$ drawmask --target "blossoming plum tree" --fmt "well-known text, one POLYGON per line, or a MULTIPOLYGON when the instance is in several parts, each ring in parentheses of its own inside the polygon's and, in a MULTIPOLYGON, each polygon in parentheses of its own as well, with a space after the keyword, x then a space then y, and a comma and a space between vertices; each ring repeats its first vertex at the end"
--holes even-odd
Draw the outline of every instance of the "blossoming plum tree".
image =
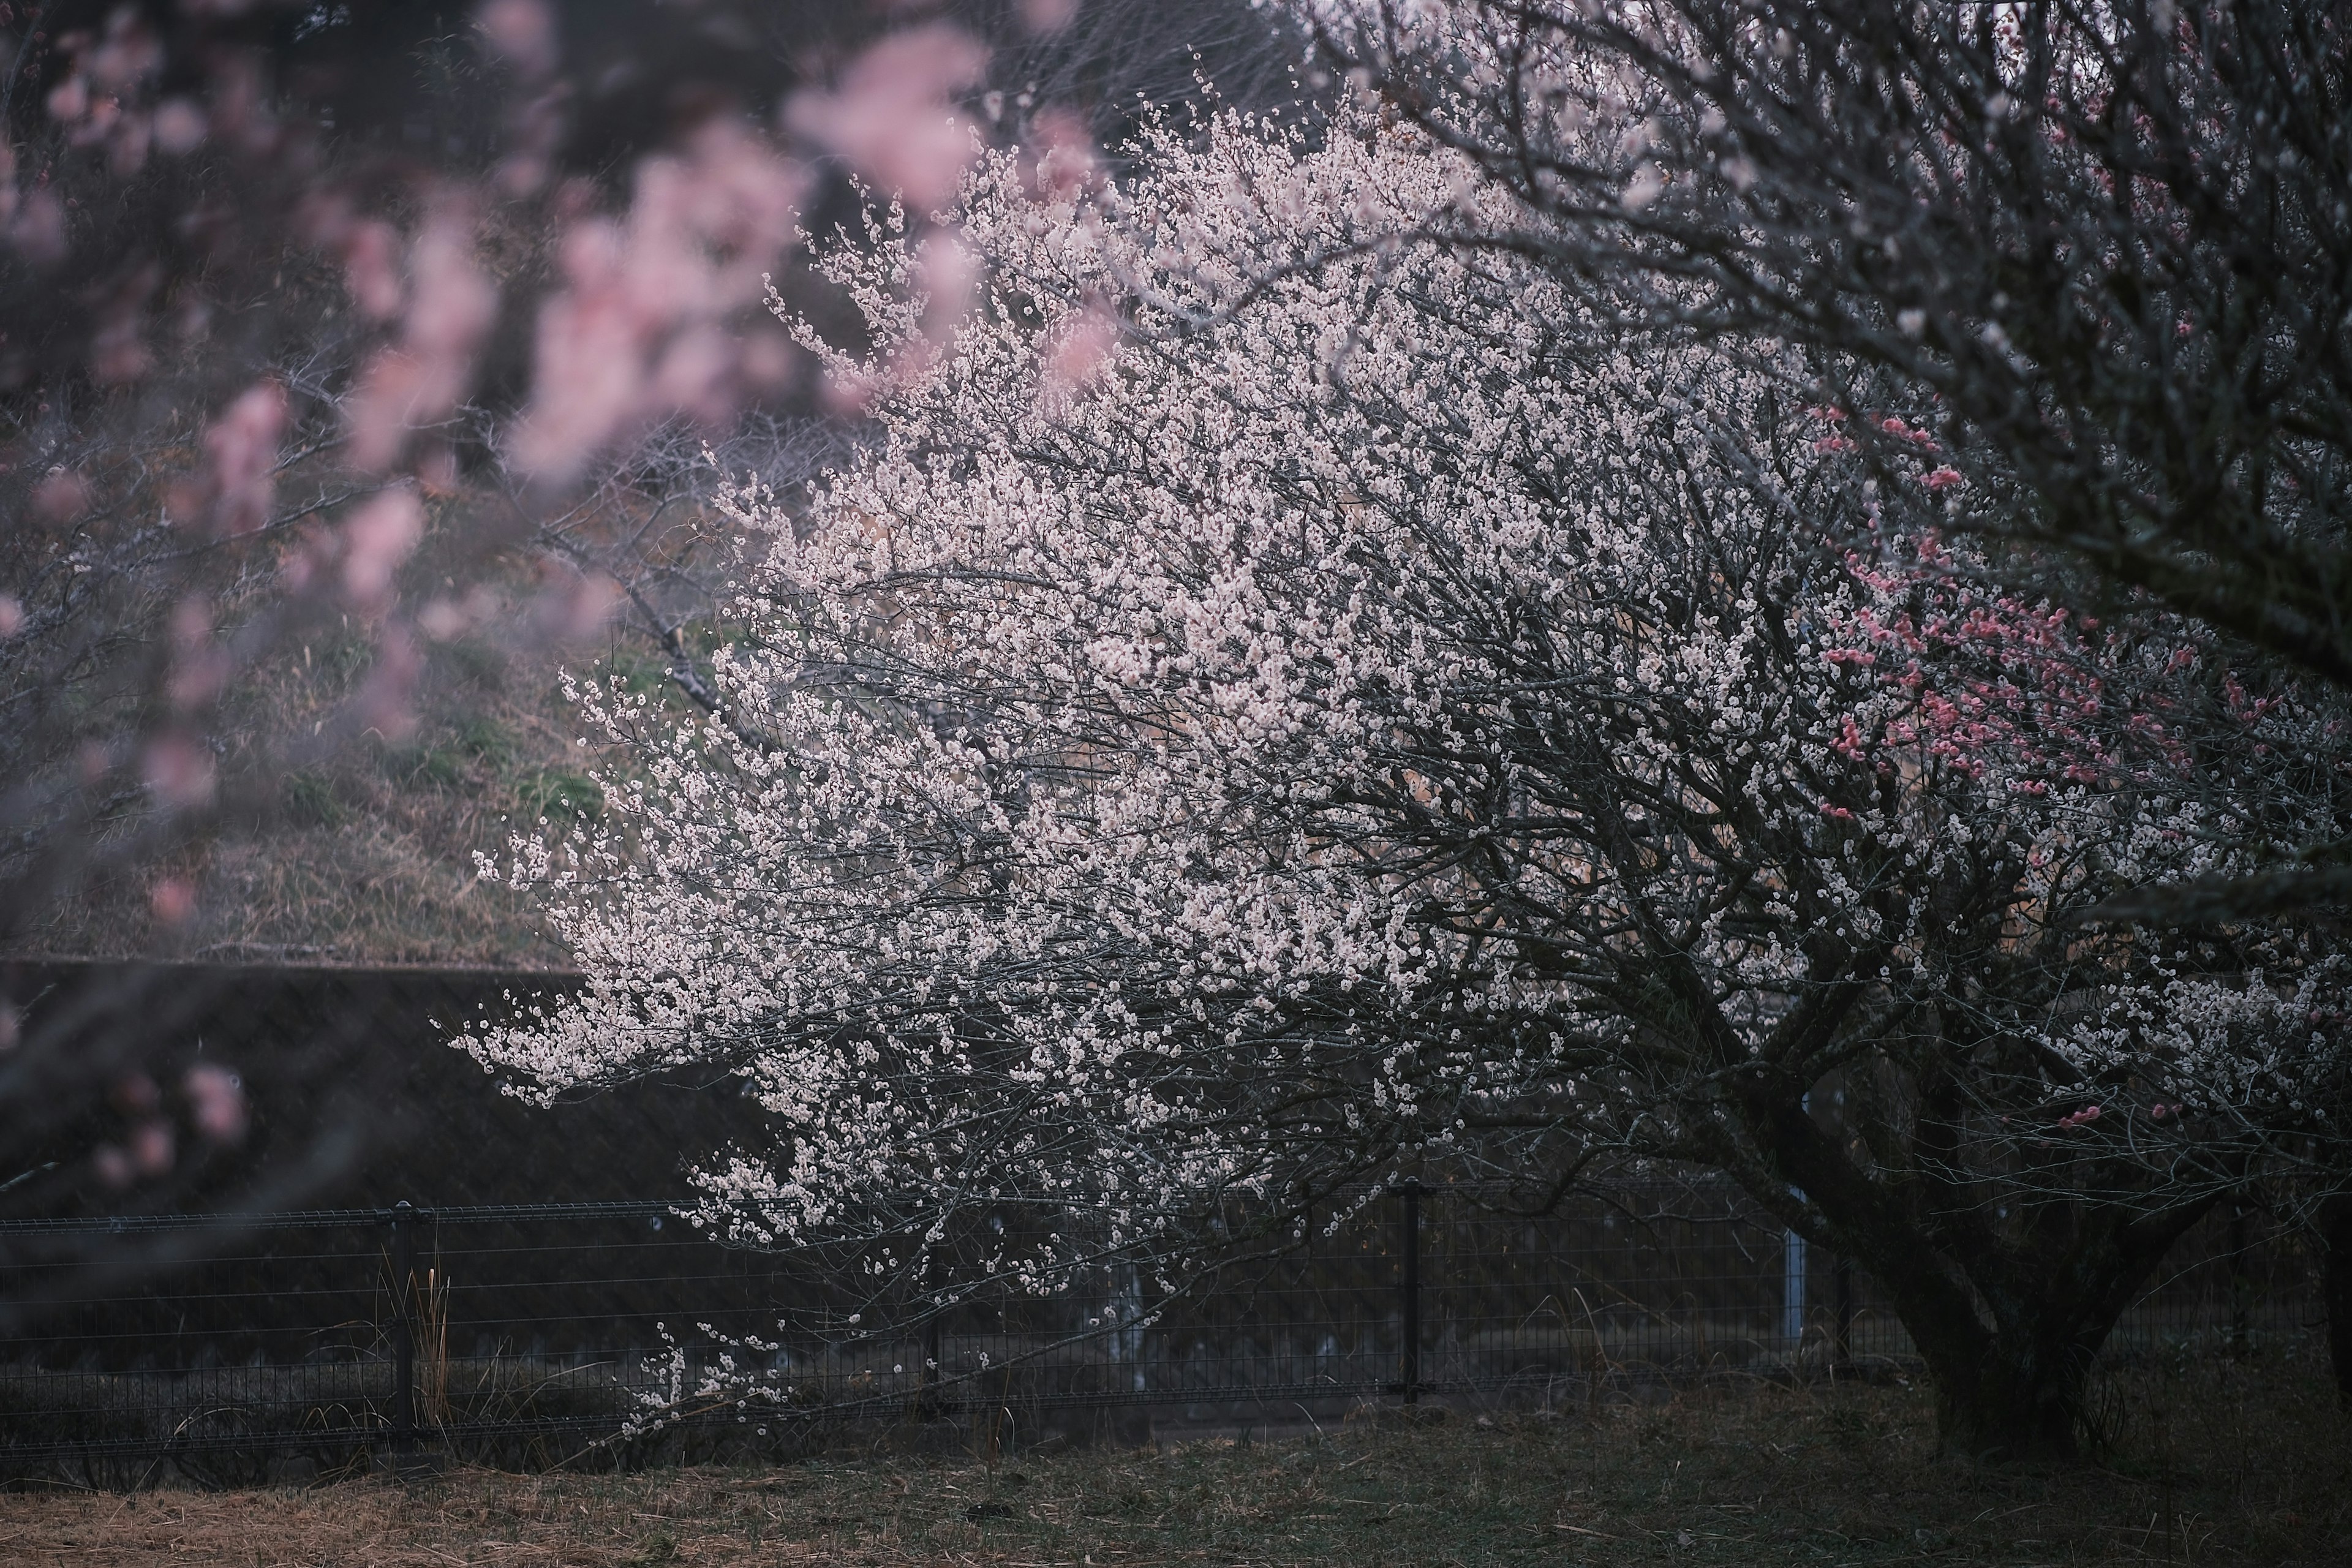
POLYGON ((775 1116, 772 1146, 713 1152, 701 1171, 712 1216, 759 1238, 874 1237, 880 1268, 985 1238, 958 1261, 1037 1283, 1118 1257, 1174 1262, 1236 1215, 1282 1224, 1351 1183, 1407 1170, 1502 1175, 1540 1204, 1597 1159, 1692 1162, 1727 1173, 1796 1230, 1859 1260, 1883 1285, 1935 1374, 1947 1436, 1972 1452, 2065 1448, 2090 1358, 2150 1269, 2251 1156, 2229 1095, 2336 1068, 2329 953, 2281 930, 2086 940, 2074 915, 2148 880, 2221 870, 2306 823, 2233 819, 2223 784, 2265 746, 2309 748, 2326 715, 2231 701, 2227 648, 2152 612, 2097 623, 1986 587, 1980 561, 1927 528, 1951 483, 1935 452, 1862 467, 1833 410, 1806 407, 1771 370, 1612 319, 1515 252, 1390 237, 1505 220, 1462 157, 1366 110, 1308 130, 1241 116, 1144 136, 1129 182, 1007 154, 973 176, 958 219, 984 277, 976 310, 943 337, 922 288, 932 261, 890 229, 833 260, 876 345, 858 357, 803 339, 874 400, 884 439, 803 499, 740 492, 740 519, 769 542, 741 576, 740 641, 718 666, 735 723, 674 723, 617 685, 582 686, 590 719, 640 752, 605 820, 557 848, 528 841, 507 874, 540 884, 589 982, 577 999, 465 1043, 543 1095, 689 1063, 740 1072, 775 1116))
MULTIPOLYGON (((2340 689, 2352 678, 2346 514, 2352 231, 2342 193, 2352 172, 2352 32, 2326 8, 2137 0, 2101 5, 1917 6, 1904 0, 1590 0, 1572 5, 1300 0, 1324 47, 1366 91, 1457 151, 1523 205, 1529 219, 1477 242, 1511 245, 1633 313, 1715 333, 1729 353, 1762 341, 1806 353, 1825 387, 1897 386, 1921 405, 1974 487, 1955 522, 2069 552, 2107 585, 2126 584, 2254 643, 2340 689)), ((2209 912, 2343 900, 2347 847, 2333 834, 2253 879, 2194 890, 2209 912)))
MULTIPOLYGON (((1927 410, 1956 466, 1977 479, 1954 510, 1955 525, 2050 546, 2091 569, 2063 591, 2081 602, 2125 585, 2256 644, 2341 692, 2352 678, 2347 519, 2352 235, 2343 192, 2352 174, 2352 33, 2329 7, 2128 0, 2101 5, 1917 6, 1902 0, 1586 0, 1573 5, 1455 0, 1416 5, 1300 0, 1325 51, 1362 89, 1454 148, 1526 205, 1534 221, 1475 243, 1510 245, 1628 310, 1715 333, 1727 353, 1761 342, 1809 355, 1827 400, 1895 385, 1927 410)), ((2336 823, 2235 874, 2141 889, 2109 902, 2107 917, 2216 921, 2302 907, 2336 919, 2352 884, 2352 847, 2336 823)), ((2352 1406, 2352 1196, 2317 1203, 2340 1391, 2352 1406)), ((2283 767, 2260 783, 2296 796, 2301 775, 2283 767)))

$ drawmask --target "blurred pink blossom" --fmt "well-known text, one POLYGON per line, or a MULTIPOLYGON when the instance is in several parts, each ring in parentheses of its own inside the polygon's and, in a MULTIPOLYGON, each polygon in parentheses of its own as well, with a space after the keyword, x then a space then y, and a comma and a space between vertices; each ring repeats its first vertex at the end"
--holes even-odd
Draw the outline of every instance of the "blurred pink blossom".
POLYGON ((182 1085, 190 1104, 195 1127, 205 1137, 218 1144, 241 1141, 247 1126, 247 1113, 241 1082, 236 1075, 215 1064, 201 1064, 188 1069, 182 1085))
POLYGON ((1033 168, 1033 181, 1038 192, 1066 195, 1091 185, 1099 173, 1100 163, 1096 143, 1083 119, 1065 107, 1053 106, 1041 110, 1032 121, 1030 138, 1037 159, 1033 168))
POLYGON ((785 126, 830 148, 878 186, 899 195, 918 213, 929 213, 951 196, 976 148, 972 129, 952 108, 953 99, 982 80, 988 51, 964 31, 946 23, 934 23, 892 35, 873 45, 844 71, 835 91, 796 93, 785 109, 785 126))
POLYGON ((446 195, 436 203, 410 250, 408 308, 399 345, 380 351, 362 372, 347 410, 352 461, 362 468, 380 472, 396 462, 415 427, 436 421, 454 410, 470 381, 475 353, 497 315, 497 292, 476 260, 474 212, 463 198, 446 195))
POLYGON ((371 612, 381 611, 389 603, 394 574, 423 536, 425 518, 422 504, 413 489, 402 485, 383 491, 359 507, 342 524, 342 575, 346 597, 354 608, 371 612))
POLYGON ((418 721, 412 703, 424 660, 414 641, 398 624, 387 624, 379 637, 376 660, 353 702, 362 724, 391 742, 404 741, 415 733, 418 721))
POLYGON ((362 311, 374 320, 389 320, 399 312, 403 299, 403 288, 397 265, 398 235, 391 225, 381 220, 368 220, 353 226, 342 244, 346 287, 362 311))
POLYGON ((643 383, 642 346, 623 279, 625 249, 619 226, 601 218, 579 224, 564 237, 560 261, 569 287, 542 306, 536 336, 533 398, 515 434, 516 462, 525 470, 546 479, 568 479, 635 408, 643 383))
POLYGON ((215 761, 208 750, 186 734, 173 732, 160 736, 149 744, 143 755, 142 773, 146 785, 158 801, 168 806, 189 808, 204 805, 212 799, 215 779, 215 761))
POLYGON ((124 6, 112 13, 102 42, 89 55, 86 64, 92 79, 110 92, 119 92, 156 72, 163 60, 159 40, 131 6, 124 6))
POLYGON ((0 641, 14 637, 25 625, 25 615, 21 602, 13 595, 0 593, 0 641))
POLYGON ((442 595, 428 602, 415 616, 418 628, 431 640, 446 642, 494 619, 504 608, 501 596, 486 584, 475 584, 460 600, 442 595))
POLYGON ((917 265, 917 284, 925 298, 923 326, 926 336, 943 342, 974 305, 982 271, 982 258, 954 232, 942 232, 926 237, 919 247, 917 265))
POLYGON ((230 656, 214 638, 210 607, 201 596, 191 595, 175 605, 171 621, 172 667, 166 684, 166 697, 175 708, 185 710, 205 705, 217 696, 226 685, 231 670, 230 656))
POLYGON ((1047 34, 1060 31, 1075 20, 1078 7, 1077 0, 1019 0, 1018 10, 1024 25, 1034 33, 1047 34))
POLYGON ((68 250, 63 204, 55 193, 47 189, 35 189, 23 195, 8 228, 8 238, 27 261, 37 266, 50 266, 63 259, 68 250))
POLYGON ((175 1155, 175 1142, 171 1125, 161 1120, 153 1120, 143 1123, 134 1131, 130 1141, 130 1156, 139 1173, 151 1176, 159 1175, 171 1168, 175 1155))
POLYGON ((193 102, 183 97, 164 100, 154 111, 152 126, 155 143, 165 153, 174 156, 184 155, 202 144, 207 133, 208 126, 204 111, 193 102))
POLYGON ((719 418, 726 409, 725 384, 736 364, 737 350, 732 339, 709 323, 692 326, 673 337, 656 366, 649 390, 653 403, 708 422, 719 418))
POLYGON ((477 25, 492 48, 525 75, 535 78, 547 74, 557 62, 558 40, 554 18, 543 0, 488 0, 478 14, 477 25))
POLYGON ((612 579, 600 575, 587 575, 566 570, 552 571, 533 605, 533 617, 541 634, 554 641, 576 641, 588 637, 602 627, 619 602, 622 591, 612 579))
POLYGON ((415 616, 417 626, 430 640, 445 643, 464 633, 470 624, 457 603, 446 597, 436 597, 425 605, 415 616))
MULTIPOLYGON (((911 385, 948 347, 976 300, 981 274, 980 259, 954 232, 943 231, 926 236, 916 250, 913 281, 920 310, 918 330, 897 343, 878 377, 883 384, 911 385)), ((879 387, 863 384, 862 377, 828 390, 842 395, 840 407, 845 414, 860 410, 879 387)))
POLYGON ((754 328, 745 332, 740 350, 740 370, 748 387, 770 393, 781 390, 791 383, 800 363, 800 352, 784 333, 769 328, 754 328))
POLYGON ((1039 403, 1049 414, 1088 390, 1108 371, 1121 331, 1117 318, 1098 303, 1074 313, 1056 326, 1044 352, 1039 385, 1039 403))
POLYGON ((83 511, 88 502, 87 486, 79 475, 59 467, 47 474, 35 489, 32 500, 36 511, 47 521, 59 522, 69 521, 83 511))
POLYGON ((576 220, 562 239, 559 258, 565 287, 543 307, 538 325, 533 396, 513 437, 517 464, 543 481, 560 483, 572 479, 596 450, 637 426, 679 411, 702 421, 721 417, 731 404, 741 363, 740 341, 726 319, 760 300, 769 273, 798 234, 795 213, 803 181, 799 170, 740 125, 720 121, 704 128, 680 154, 648 158, 639 165, 630 209, 622 216, 587 216, 576 220))
POLYGON ((51 90, 46 101, 47 110, 53 119, 68 122, 80 120, 88 111, 89 104, 89 83, 81 74, 76 73, 69 76, 51 90))
POLYGON ((334 547, 326 536, 316 529, 306 529, 297 542, 281 555, 278 568, 280 580, 289 592, 299 594, 323 583, 322 574, 331 563, 334 547))
POLYGON ((196 901, 194 889, 184 879, 165 878, 156 882, 150 891, 150 910, 159 922, 167 926, 176 926, 185 922, 194 912, 196 901))
POLYGON ((251 385, 207 431, 204 441, 212 460, 212 489, 215 499, 215 530, 225 535, 236 535, 259 527, 268 520, 274 493, 274 472, 289 407, 283 387, 272 379, 251 385))

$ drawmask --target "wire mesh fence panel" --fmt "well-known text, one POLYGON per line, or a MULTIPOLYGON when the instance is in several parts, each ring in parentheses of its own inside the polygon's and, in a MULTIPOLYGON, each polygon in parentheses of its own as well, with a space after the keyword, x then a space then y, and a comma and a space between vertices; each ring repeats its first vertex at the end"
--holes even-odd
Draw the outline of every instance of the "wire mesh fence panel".
MULTIPOLYGON (((656 1201, 0 1223, 0 1295, 43 1305, 0 1350, 0 1470, 11 1475, 173 1460, 215 1480, 267 1471, 271 1453, 324 1468, 425 1443, 522 1464, 665 1441, 700 1452, 784 1446, 816 1424, 861 1418, 1034 1431, 1082 1411, 1152 1410, 1172 1424, 1339 1415, 1367 1400, 1436 1398, 1543 1405, 1595 1399, 1633 1384, 1738 1374, 1800 1375, 1910 1355, 1908 1339, 1867 1276, 1792 1237, 1732 1188, 1690 1183, 1594 1185, 1537 1215, 1510 1211, 1502 1194, 1465 1187, 1362 1192, 1204 1266, 1173 1290, 1141 1268, 1108 1268, 1050 1295, 949 1291, 941 1310, 807 1257, 726 1246, 656 1201), (120 1271, 89 1236, 129 1226, 164 1232, 170 1266, 120 1271)), ((2316 1314, 2311 1259, 2294 1234, 2273 1234, 2253 1212, 2221 1210, 2190 1234, 2116 1326, 2115 1353, 2233 1343, 2307 1326, 2316 1314)))
POLYGON ((0 1455, 16 1468, 68 1452, 82 1458, 296 1444, 345 1451, 364 1447, 383 1432, 393 1382, 383 1355, 392 1283, 382 1226, 367 1215, 286 1216, 257 1228, 188 1224, 173 1238, 173 1268, 128 1271, 85 1246, 86 1227, 17 1228, 5 1237, 4 1289, 13 1298, 47 1302, 37 1331, 10 1341, 0 1375, 0 1455))
POLYGON ((1686 1194, 1660 1191, 1573 1201, 1554 1215, 1532 1219, 1446 1205, 1424 1240, 1434 1254, 1424 1273, 1434 1342, 1423 1354, 1431 1381, 1440 1385, 1559 1387, 1633 1369, 1667 1373, 1702 1373, 1725 1364, 1747 1364, 1782 1350, 1785 1251, 1780 1232, 1686 1194))
POLYGON ((2319 1326, 2324 1309, 2315 1285, 2320 1270, 2315 1241, 2306 1231, 2281 1228, 2254 1208, 2225 1205, 2209 1215, 2172 1250, 2148 1286, 2121 1317, 2109 1342, 2111 1354, 2145 1354, 2162 1351, 2224 1348, 2319 1326))

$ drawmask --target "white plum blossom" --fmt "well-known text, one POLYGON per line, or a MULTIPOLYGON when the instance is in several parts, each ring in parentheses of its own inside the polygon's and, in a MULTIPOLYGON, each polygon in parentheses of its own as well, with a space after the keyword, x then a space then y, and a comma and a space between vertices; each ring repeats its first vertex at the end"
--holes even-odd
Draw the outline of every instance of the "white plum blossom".
POLYGON ((685 1065, 739 1072, 774 1118, 772 1144, 711 1152, 698 1169, 712 1219, 769 1242, 901 1237, 897 1269, 938 1248, 1038 1288, 1113 1256, 1171 1257, 1234 1216, 1284 1215, 1398 1170, 1501 1173, 1538 1194, 1597 1153, 1711 1164, 1881 1278, 1941 1378, 1965 1359, 2094 1349, 2114 1315, 2020 1300, 2050 1242, 1983 1217, 2002 1193, 2075 1204, 2099 1301, 2127 1287, 2215 1194, 2241 1142, 2218 1097, 2305 1078, 2340 1051, 2328 956, 2257 930, 2192 940, 2078 923, 2119 890, 2229 869, 2310 824, 2244 820, 2221 786, 2263 747, 2317 756, 2314 802, 2333 799, 2335 721, 2286 693, 2258 708, 2213 640, 2147 612, 2089 621, 1993 587, 1988 557, 1935 535, 1940 456, 1895 412, 1809 408, 1788 374, 1607 319, 1520 247, 1480 249, 1481 195, 1460 157, 1364 107, 1308 130, 1236 116, 1147 132, 1121 181, 1054 182, 1013 153, 982 163, 954 215, 980 276, 971 313, 943 333, 921 288, 922 257, 887 216, 829 262, 874 340, 853 356, 795 327, 839 379, 875 389, 879 444, 804 497, 741 489, 731 504, 756 536, 719 672, 727 720, 682 721, 617 682, 580 685, 583 710, 637 763, 607 781, 610 815, 564 843, 524 842, 508 875, 540 887, 588 983, 578 997, 465 1043, 542 1096, 685 1065), (1862 468, 1841 422, 1866 417, 1916 461, 1862 468))

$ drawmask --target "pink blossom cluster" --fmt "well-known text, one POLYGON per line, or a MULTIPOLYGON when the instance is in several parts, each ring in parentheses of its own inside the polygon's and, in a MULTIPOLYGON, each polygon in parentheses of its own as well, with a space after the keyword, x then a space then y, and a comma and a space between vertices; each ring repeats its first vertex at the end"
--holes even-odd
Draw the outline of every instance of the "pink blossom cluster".
POLYGON ((1892 770, 1896 752, 1919 754, 1979 776, 1998 761, 2015 794, 2043 795, 2054 786, 2157 782, 2190 767, 2192 754, 2175 727, 2187 710, 2206 702, 2202 635, 2174 622, 2151 637, 2138 627, 2107 627, 2052 600, 2029 601, 2002 587, 1981 557, 1957 550, 1931 528, 1897 539, 1881 528, 1876 554, 1849 552, 1848 568, 1874 596, 1836 625, 1822 659, 1847 673, 1903 690, 1906 698, 1874 736, 1845 728, 1837 742, 1850 756, 1880 748, 1874 766, 1892 770))

